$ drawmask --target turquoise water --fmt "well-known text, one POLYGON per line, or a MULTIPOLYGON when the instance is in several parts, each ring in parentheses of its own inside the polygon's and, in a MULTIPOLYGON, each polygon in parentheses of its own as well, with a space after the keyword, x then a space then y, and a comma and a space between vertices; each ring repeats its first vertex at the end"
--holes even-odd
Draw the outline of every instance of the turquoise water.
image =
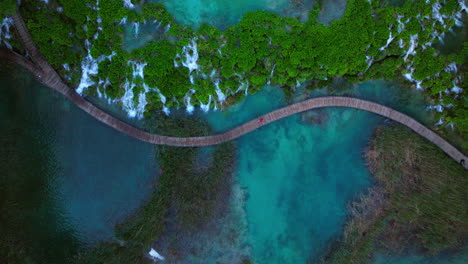
POLYGON ((241 18, 245 12, 257 10, 265 10, 274 12, 280 15, 288 16, 299 17, 303 20, 307 20, 307 13, 314 1, 305 1, 299 0, 295 1, 289 0, 238 0, 234 1, 220 0, 156 0, 155 2, 164 4, 169 12, 175 17, 176 21, 182 24, 197 28, 204 22, 222 29, 237 23, 241 18))
POLYGON ((0 115, 2 119, 1 135, 3 144, 20 144, 15 150, 15 161, 19 164, 1 163, 1 171, 15 171, 14 165, 25 169, 18 172, 13 177, 20 177, 24 181, 17 192, 21 193, 32 188, 37 189, 38 196, 17 197, 23 203, 36 205, 23 209, 19 214, 31 216, 32 221, 28 223, 30 229, 39 234, 31 238, 31 244, 37 244, 41 247, 47 247, 34 240, 49 241, 51 259, 54 255, 60 255, 63 248, 72 248, 75 242, 64 245, 59 238, 67 235, 62 232, 51 232, 43 227, 45 219, 42 215, 45 209, 54 220, 48 229, 69 230, 80 244, 90 245, 100 241, 114 239, 114 225, 135 212, 150 195, 157 175, 157 170, 154 160, 154 147, 124 135, 104 125, 83 112, 56 93, 32 80, 30 76, 21 72, 14 71, 15 80, 11 76, 10 71, 1 70, 0 75, 0 90, 2 102, 0 115), (8 133, 14 127, 26 133, 8 133), (40 157, 45 161, 36 166, 33 161, 40 157), (34 148, 39 142, 44 154, 34 148), (35 168, 40 165, 47 169, 35 168), (44 184, 38 185, 38 179, 44 184))
MULTIPOLYGON (((340 236, 347 214, 347 204, 365 191, 371 184, 371 178, 365 164, 363 152, 377 124, 383 123, 384 119, 373 114, 353 109, 328 108, 316 111, 323 120, 320 125, 311 125, 308 121, 309 113, 296 115, 268 125, 237 140, 239 150, 237 176, 239 183, 247 192, 247 200, 244 206, 247 220, 247 242, 251 247, 251 256, 254 263, 305 263, 317 260, 328 246, 340 236)), ((211 112, 203 115, 217 131, 223 131, 286 104, 281 90, 276 87, 267 87, 258 94, 248 97, 241 103, 224 112, 211 112)), ((356 96, 389 104, 408 112, 418 111, 422 119, 425 114, 423 101, 414 100, 414 104, 404 106, 395 102, 397 95, 392 83, 380 81, 359 84, 353 92, 356 96)))

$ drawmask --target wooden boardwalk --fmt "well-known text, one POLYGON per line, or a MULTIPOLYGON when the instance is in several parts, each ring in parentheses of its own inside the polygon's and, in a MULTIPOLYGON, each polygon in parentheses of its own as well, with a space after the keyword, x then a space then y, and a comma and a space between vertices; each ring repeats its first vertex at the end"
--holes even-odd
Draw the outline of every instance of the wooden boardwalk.
POLYGON ((379 104, 359 99, 347 97, 325 97, 310 99, 273 111, 223 133, 204 137, 190 137, 184 138, 164 136, 150 133, 129 125, 99 109, 79 95, 65 84, 36 47, 29 33, 21 16, 17 13, 13 18, 17 32, 30 57, 31 61, 14 52, 4 50, 0 50, 0 57, 8 61, 21 65, 33 74, 38 81, 60 93, 88 114, 107 125, 119 131, 142 141, 154 144, 177 146, 210 146, 233 140, 275 121, 308 110, 326 107, 342 107, 358 109, 374 113, 396 121, 408 127, 440 148, 458 163, 462 162, 465 168, 468 168, 468 161, 466 156, 434 132, 410 117, 395 110, 379 104), (258 119, 262 117, 262 123, 258 119))

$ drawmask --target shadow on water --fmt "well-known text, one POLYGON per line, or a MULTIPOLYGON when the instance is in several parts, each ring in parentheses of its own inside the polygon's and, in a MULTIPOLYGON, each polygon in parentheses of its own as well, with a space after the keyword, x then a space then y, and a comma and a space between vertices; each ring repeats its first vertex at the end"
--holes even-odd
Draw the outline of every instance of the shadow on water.
POLYGON ((2 230, 8 230, 8 238, 16 242, 11 244, 19 247, 8 250, 28 249, 23 253, 40 263, 64 263, 64 258, 70 256, 80 246, 90 246, 102 241, 114 240, 114 226, 133 214, 149 197, 154 187, 157 171, 154 159, 154 147, 131 138, 103 124, 89 116, 58 94, 32 80, 29 75, 14 69, 1 68, 0 73, 0 100, 1 132, 0 169, 7 173, 2 176, 2 230))
POLYGON ((65 259, 74 253, 80 244, 65 207, 62 196, 58 194, 58 174, 61 169, 54 148, 54 139, 56 135, 48 116, 38 116, 35 110, 38 105, 31 102, 31 95, 36 87, 30 78, 24 78, 24 73, 14 70, 7 71, 15 77, 8 76, 3 67, 0 72, 1 83, 0 88, 0 169, 2 173, 0 185, 1 208, 0 221, 1 230, 0 241, 1 254, 0 258, 10 256, 1 263, 24 263, 28 260, 35 260, 31 263, 64 263, 65 259))

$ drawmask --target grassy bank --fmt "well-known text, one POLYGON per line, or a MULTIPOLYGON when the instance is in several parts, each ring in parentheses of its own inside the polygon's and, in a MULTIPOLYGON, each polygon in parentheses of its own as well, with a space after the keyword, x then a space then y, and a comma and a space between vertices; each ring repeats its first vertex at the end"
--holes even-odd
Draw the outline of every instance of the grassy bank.
POLYGON ((435 254, 443 250, 456 248, 462 246, 462 240, 467 238, 468 234, 467 212, 468 196, 465 189, 468 183, 468 178, 465 170, 436 147, 410 130, 399 125, 378 127, 366 155, 368 165, 377 182, 361 199, 350 207, 351 217, 345 228, 344 236, 340 242, 335 245, 323 262, 328 263, 363 263, 377 249, 383 249, 396 252, 415 245, 425 252, 435 254))
MULTIPOLYGON (((81 254, 75 259, 75 263, 152 263, 147 257, 147 253, 154 242, 164 237, 166 242, 168 236, 179 236, 205 225, 221 211, 228 197, 231 184, 231 176, 235 163, 235 148, 233 143, 228 143, 214 147, 211 156, 211 161, 200 169, 197 160, 199 148, 185 148, 162 146, 156 147, 156 158, 161 169, 161 174, 156 184, 155 190, 151 198, 143 208, 135 215, 117 228, 117 240, 113 243, 106 243, 81 254)), ((189 118, 179 119, 172 119, 164 116, 148 121, 148 129, 155 132, 177 136, 198 136, 210 133, 208 126, 203 122, 189 118)), ((178 250, 177 242, 172 245, 166 246, 166 252, 160 252, 168 259, 177 259, 181 254, 178 250)))

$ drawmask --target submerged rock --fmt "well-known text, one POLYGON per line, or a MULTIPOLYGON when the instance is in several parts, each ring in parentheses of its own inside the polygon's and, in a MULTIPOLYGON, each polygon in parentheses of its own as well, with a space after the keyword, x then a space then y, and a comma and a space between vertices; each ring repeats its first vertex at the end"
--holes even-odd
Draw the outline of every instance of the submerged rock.
POLYGON ((302 113, 301 116, 301 121, 306 124, 313 125, 321 125, 325 123, 328 120, 329 116, 328 112, 324 109, 319 109, 317 110, 307 111, 302 113))

